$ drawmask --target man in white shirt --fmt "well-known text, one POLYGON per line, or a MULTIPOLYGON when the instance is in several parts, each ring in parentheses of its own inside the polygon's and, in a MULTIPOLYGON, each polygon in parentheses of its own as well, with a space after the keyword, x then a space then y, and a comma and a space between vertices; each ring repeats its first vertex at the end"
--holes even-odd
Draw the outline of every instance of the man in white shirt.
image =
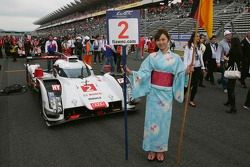
POLYGON ((97 60, 98 57, 98 61, 101 65, 102 64, 101 57, 101 44, 100 39, 101 39, 99 35, 97 35, 96 38, 93 43, 94 55, 94 64, 96 64, 97 60))
POLYGON ((53 41, 53 36, 51 35, 49 35, 48 39, 45 44, 45 53, 47 53, 49 55, 54 55, 56 51, 57 53, 58 51, 58 46, 56 41, 54 39, 53 41))
MULTIPOLYGON (((48 41, 46 41, 45 46, 45 53, 47 53, 47 55, 54 55, 56 51, 57 53, 58 51, 58 46, 56 41, 54 40, 52 35, 50 34, 48 38, 48 41)), ((48 60, 47 65, 48 71, 50 71, 51 67, 51 60, 48 60)))
POLYGON ((228 30, 227 29, 224 33, 224 38, 221 42, 220 40, 219 46, 221 49, 221 53, 216 59, 217 63, 217 67, 220 68, 222 74, 221 75, 221 79, 218 80, 218 84, 222 84, 222 86, 224 90, 225 93, 227 93, 227 81, 224 77, 225 65, 226 65, 227 57, 226 57, 229 52, 229 51, 231 47, 231 43, 232 33, 228 30), (217 62, 221 61, 220 62, 220 63, 217 62))

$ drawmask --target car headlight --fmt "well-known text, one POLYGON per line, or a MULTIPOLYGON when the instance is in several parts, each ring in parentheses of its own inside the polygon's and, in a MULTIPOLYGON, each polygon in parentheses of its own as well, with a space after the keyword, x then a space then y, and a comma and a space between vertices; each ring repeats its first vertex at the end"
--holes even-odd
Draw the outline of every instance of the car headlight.
POLYGON ((49 104, 50 108, 53 109, 53 112, 61 114, 63 112, 62 103, 61 97, 56 97, 54 93, 55 92, 48 92, 49 104))

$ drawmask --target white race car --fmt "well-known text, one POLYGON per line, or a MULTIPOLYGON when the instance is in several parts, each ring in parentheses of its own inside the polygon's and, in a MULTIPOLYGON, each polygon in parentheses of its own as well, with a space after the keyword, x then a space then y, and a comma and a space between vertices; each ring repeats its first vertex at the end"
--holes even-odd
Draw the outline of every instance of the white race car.
MULTIPOLYGON (((97 116, 120 112, 124 110, 123 84, 124 80, 122 75, 112 75, 108 73, 102 76, 100 75, 95 75, 91 66, 87 65, 79 60, 74 55, 65 59, 57 59, 54 63, 51 72, 46 72, 41 68, 39 64, 26 64, 26 72, 27 84, 31 87, 39 91, 41 95, 42 115, 48 127, 49 126, 82 118, 97 116)), ((126 78, 127 86, 127 111, 135 110, 135 105, 131 98, 131 86, 129 80, 126 78)), ((46 59, 50 59, 48 55, 46 59)))

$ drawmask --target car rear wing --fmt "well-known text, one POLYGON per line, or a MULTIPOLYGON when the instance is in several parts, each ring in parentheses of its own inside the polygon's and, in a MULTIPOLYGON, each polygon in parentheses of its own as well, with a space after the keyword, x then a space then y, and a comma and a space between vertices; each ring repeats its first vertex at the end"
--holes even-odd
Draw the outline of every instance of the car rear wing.
POLYGON ((56 60, 61 59, 67 59, 67 56, 62 53, 58 52, 54 52, 56 53, 53 55, 49 55, 45 53, 41 54, 41 56, 30 56, 26 57, 26 63, 24 65, 26 68, 27 71, 27 67, 30 65, 29 62, 35 61, 39 60, 38 61, 42 60, 40 61, 46 61, 47 63, 47 68, 46 68, 42 71, 46 71, 49 72, 52 68, 53 65, 56 60))
POLYGON ((61 59, 65 59, 68 57, 66 56, 62 53, 58 52, 54 52, 56 53, 54 55, 42 54, 40 55, 42 56, 30 56, 26 57, 26 62, 28 62, 34 60, 48 60, 46 61, 61 59))

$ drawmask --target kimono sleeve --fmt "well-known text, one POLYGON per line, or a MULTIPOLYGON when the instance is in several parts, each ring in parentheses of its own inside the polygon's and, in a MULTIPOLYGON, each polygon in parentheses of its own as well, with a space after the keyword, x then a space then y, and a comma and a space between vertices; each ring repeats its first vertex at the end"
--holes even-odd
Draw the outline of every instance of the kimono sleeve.
POLYGON ((183 102, 184 96, 184 92, 185 78, 186 76, 185 71, 184 67, 185 68, 183 63, 180 57, 177 58, 177 63, 176 65, 174 78, 173 87, 173 95, 174 99, 181 103, 183 102))
POLYGON ((139 71, 133 71, 131 75, 129 77, 130 81, 132 85, 132 98, 135 99, 140 97, 145 96, 149 93, 151 86, 151 80, 152 64, 150 61, 150 56, 148 56, 143 62, 140 67, 139 71))

